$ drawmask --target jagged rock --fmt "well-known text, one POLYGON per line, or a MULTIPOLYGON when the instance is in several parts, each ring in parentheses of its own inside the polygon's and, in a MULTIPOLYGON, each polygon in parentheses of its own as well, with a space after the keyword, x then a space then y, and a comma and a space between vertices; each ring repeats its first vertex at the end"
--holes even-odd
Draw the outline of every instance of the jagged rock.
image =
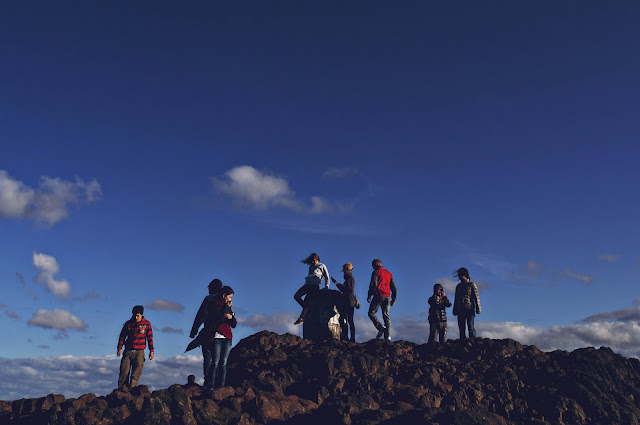
POLYGON ((268 424, 308 425, 316 423, 354 425, 377 424, 473 424, 506 425, 526 424, 553 425, 609 424, 640 425, 640 361, 619 356, 607 348, 543 353, 533 346, 524 346, 513 340, 479 339, 447 342, 434 347, 403 341, 391 343, 375 340, 360 344, 332 340, 311 341, 289 334, 280 335, 265 331, 241 340, 231 351, 227 379, 229 386, 215 390, 210 394, 193 382, 150 393, 145 386, 116 390, 104 397, 86 394, 76 399, 65 400, 63 396, 55 395, 0 404, 0 423, 69 425, 90 424, 268 424))
POLYGON ((315 341, 319 341, 333 338, 340 339, 340 329, 338 319, 339 315, 337 311, 337 307, 344 299, 341 291, 323 289, 309 301, 309 313, 303 324, 303 338, 315 341))

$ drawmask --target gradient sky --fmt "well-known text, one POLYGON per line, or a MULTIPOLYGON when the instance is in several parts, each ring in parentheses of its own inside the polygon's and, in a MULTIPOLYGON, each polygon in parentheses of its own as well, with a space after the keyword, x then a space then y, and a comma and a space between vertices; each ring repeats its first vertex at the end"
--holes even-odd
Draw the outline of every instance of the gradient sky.
MULTIPOLYGON (((234 308, 240 321, 234 341, 263 329, 300 333, 292 324, 300 310, 292 297, 307 272, 300 260, 315 251, 339 281, 342 263, 353 262, 357 296, 364 302, 373 258, 380 258, 396 279, 399 300, 392 309, 392 337, 422 343, 427 339, 426 304, 437 281, 453 296, 452 271, 464 265, 479 285, 483 311, 476 321, 480 337, 513 338, 546 350, 606 345, 627 356, 640 356, 639 226, 640 34, 637 23, 640 4, 631 2, 315 2, 105 2, 99 3, 13 1, 0 4, 0 198, 1 368, 13 373, 0 383, 0 400, 58 392, 74 395, 91 390, 98 368, 105 381, 95 392, 107 393, 117 380, 116 342, 134 304, 143 304, 156 336, 156 361, 146 366, 140 382, 158 388, 186 380, 186 371, 201 376, 197 355, 181 357, 194 316, 212 278, 218 278, 235 289, 234 308), (77 364, 72 371, 85 377, 85 387, 70 384, 67 375, 43 388, 32 384, 53 378, 60 362, 77 364), (183 380, 151 370, 187 363, 183 380), (52 371, 37 365, 46 360, 52 371)), ((358 341, 370 339, 375 333, 364 309, 357 311, 358 341)), ((456 325, 450 321, 449 337, 457 337, 456 325)))

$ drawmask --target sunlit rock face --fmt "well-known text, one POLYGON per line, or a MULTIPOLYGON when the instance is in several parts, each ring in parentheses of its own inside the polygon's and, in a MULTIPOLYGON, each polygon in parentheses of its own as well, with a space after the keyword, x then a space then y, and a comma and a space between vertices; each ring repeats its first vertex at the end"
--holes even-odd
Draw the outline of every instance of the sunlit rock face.
POLYGON ((331 338, 315 341, 289 334, 281 335, 264 331, 241 340, 230 352, 227 386, 208 393, 193 381, 151 393, 145 386, 115 391, 105 397, 86 394, 76 399, 53 395, 35 399, 0 402, 0 423, 23 424, 85 424, 89 425, 130 424, 461 424, 491 425, 520 424, 640 424, 640 361, 616 355, 608 348, 543 353, 534 346, 524 346, 513 340, 478 339, 461 341, 456 340, 434 346, 420 345, 404 341, 373 340, 363 343, 352 343, 331 338))

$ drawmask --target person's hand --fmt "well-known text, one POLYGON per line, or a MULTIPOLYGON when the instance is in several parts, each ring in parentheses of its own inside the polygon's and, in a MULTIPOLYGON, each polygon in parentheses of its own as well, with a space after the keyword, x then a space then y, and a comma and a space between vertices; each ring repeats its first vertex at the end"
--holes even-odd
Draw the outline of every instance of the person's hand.
POLYGON ((395 300, 392 300, 390 305, 393 306, 395 305, 395 300))
POLYGON ((152 350, 149 354, 149 360, 153 360, 154 358, 154 353, 152 350))
POLYGON ((195 338, 196 336, 196 334, 194 333, 190 333, 190 338, 195 338))
POLYGON ((121 350, 117 350, 117 356, 120 357, 121 355, 121 350))
POLYGON ((233 316, 231 314, 227 313, 226 315, 225 313, 225 317, 230 320, 231 320, 233 316))
POLYGON ((226 304, 230 307, 232 306, 232 300, 228 300, 226 304))
POLYGON ((441 294, 442 296, 446 296, 446 294, 444 290, 441 290, 441 294))
POLYGON ((368 297, 367 298, 367 302, 370 303, 371 303, 371 299, 372 300, 370 296, 368 297))

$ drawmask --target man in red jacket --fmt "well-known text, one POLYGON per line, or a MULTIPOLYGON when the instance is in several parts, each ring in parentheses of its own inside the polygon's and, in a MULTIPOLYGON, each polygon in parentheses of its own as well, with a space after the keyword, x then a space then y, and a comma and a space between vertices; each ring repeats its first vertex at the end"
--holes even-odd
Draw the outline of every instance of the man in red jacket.
POLYGON ((391 273, 383 267, 380 259, 373 259, 372 264, 373 270, 369 287, 367 300, 370 304, 368 315, 371 320, 378 331, 376 338, 380 338, 384 334, 385 340, 390 341, 390 318, 389 313, 390 307, 395 304, 397 289, 391 273), (377 311, 381 306, 384 326, 379 322, 376 316, 377 311))
POLYGON ((152 360, 154 356, 153 334, 150 322, 143 317, 144 307, 140 305, 136 305, 132 310, 132 318, 124 323, 122 330, 120 334, 117 349, 117 356, 121 357, 123 344, 125 348, 122 357, 118 382, 118 387, 127 387, 131 388, 137 386, 144 364, 144 352, 148 340, 149 348, 149 359, 152 360))

